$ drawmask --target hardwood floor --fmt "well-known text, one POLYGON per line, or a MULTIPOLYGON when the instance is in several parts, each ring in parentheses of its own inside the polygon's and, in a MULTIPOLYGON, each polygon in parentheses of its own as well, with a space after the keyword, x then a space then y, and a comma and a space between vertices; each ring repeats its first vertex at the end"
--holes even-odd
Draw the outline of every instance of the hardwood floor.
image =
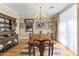
POLYGON ((22 40, 19 41, 19 44, 5 52, 5 53, 2 54, 5 56, 18 56, 23 48, 27 45, 26 44, 28 41, 22 39, 22 40))
MULTIPOLYGON (((4 53, 3 52, 3 56, 19 56, 19 55, 22 50, 26 45, 26 44, 28 41, 29 40, 21 39, 19 42, 19 44, 10 49, 4 53)), ((63 55, 64 56, 75 56, 75 54, 74 54, 69 50, 59 43, 57 42, 56 41, 54 46, 58 48, 61 52, 63 55)))

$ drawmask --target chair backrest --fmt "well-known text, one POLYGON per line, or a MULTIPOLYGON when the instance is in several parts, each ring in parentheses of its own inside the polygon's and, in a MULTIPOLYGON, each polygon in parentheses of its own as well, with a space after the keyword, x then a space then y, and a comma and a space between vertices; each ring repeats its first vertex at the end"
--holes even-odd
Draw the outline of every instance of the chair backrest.
POLYGON ((37 39, 33 40, 33 45, 41 43, 38 41, 40 40, 35 40, 37 39))
POLYGON ((50 52, 51 54, 50 49, 51 41, 47 39, 48 40, 44 41, 44 46, 47 47, 48 47, 48 56, 50 56, 50 52))
POLYGON ((31 34, 30 32, 29 37, 30 41, 31 39, 34 34, 31 34))
POLYGON ((40 42, 39 41, 35 39, 34 41, 33 39, 33 54, 35 57, 35 46, 38 46, 40 42))
POLYGON ((44 41, 44 43, 49 44, 51 44, 51 41, 48 39, 44 41))
POLYGON ((54 36, 53 38, 53 33, 50 33, 50 37, 53 41, 54 36))
MULTIPOLYGON (((35 57, 35 46, 39 46, 40 42, 40 41, 35 39, 34 41, 33 39, 33 53, 35 57), (37 44, 37 42, 38 42, 38 43, 37 44)), ((48 54, 49 56, 50 54, 50 47, 51 41, 47 39, 47 40, 44 41, 43 44, 44 42, 44 47, 48 47, 47 46, 49 47, 48 54), (45 44, 45 42, 46 42, 46 43, 45 44)), ((41 46, 41 45, 40 44, 40 46, 41 46)), ((40 53, 41 53, 41 52, 40 51, 40 53)))

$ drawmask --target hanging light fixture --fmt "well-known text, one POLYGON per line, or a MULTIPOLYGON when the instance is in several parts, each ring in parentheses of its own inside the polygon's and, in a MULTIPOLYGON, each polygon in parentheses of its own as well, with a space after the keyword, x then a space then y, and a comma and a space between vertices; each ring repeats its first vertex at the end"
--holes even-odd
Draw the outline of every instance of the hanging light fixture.
POLYGON ((39 13, 35 18, 39 20, 46 19, 46 15, 45 17, 42 13, 42 7, 40 5, 39 9, 39 13))
POLYGON ((39 17, 40 15, 39 19, 41 20, 42 19, 41 14, 41 8, 43 7, 38 7, 40 8, 40 12, 39 15, 40 13, 39 17))

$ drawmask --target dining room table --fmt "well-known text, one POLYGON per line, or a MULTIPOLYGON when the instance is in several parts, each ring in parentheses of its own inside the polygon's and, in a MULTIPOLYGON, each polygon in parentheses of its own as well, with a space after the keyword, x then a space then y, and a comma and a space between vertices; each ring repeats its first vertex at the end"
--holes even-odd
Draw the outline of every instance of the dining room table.
MULTIPOLYGON (((40 54, 41 57, 42 55, 43 57, 45 48, 44 43, 46 41, 50 41, 50 44, 54 45, 52 44, 54 43, 50 37, 51 36, 49 36, 46 34, 35 34, 31 36, 31 38, 29 42, 30 42, 29 46, 30 47, 30 45, 32 45, 34 40, 36 40, 40 42, 39 46, 38 46, 40 54)), ((29 52, 31 56, 31 51, 30 53, 31 49, 31 47, 30 49, 29 47, 29 52)))

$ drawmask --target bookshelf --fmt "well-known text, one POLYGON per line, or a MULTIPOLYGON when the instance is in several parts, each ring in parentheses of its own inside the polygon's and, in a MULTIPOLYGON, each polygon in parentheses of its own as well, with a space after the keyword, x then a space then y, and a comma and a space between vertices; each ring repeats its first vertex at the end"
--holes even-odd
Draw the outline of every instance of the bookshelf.
MULTIPOLYGON (((18 43, 18 33, 17 35, 15 31, 16 29, 17 23, 16 22, 16 18, 11 17, 4 14, 0 13, 0 45, 4 46, 3 47, 0 51, 1 52, 6 50, 8 46, 9 49, 12 45, 13 46, 18 43), (10 42, 12 43, 9 43, 10 42)), ((1 47, 0 46, 0 48, 1 48, 1 47)))

